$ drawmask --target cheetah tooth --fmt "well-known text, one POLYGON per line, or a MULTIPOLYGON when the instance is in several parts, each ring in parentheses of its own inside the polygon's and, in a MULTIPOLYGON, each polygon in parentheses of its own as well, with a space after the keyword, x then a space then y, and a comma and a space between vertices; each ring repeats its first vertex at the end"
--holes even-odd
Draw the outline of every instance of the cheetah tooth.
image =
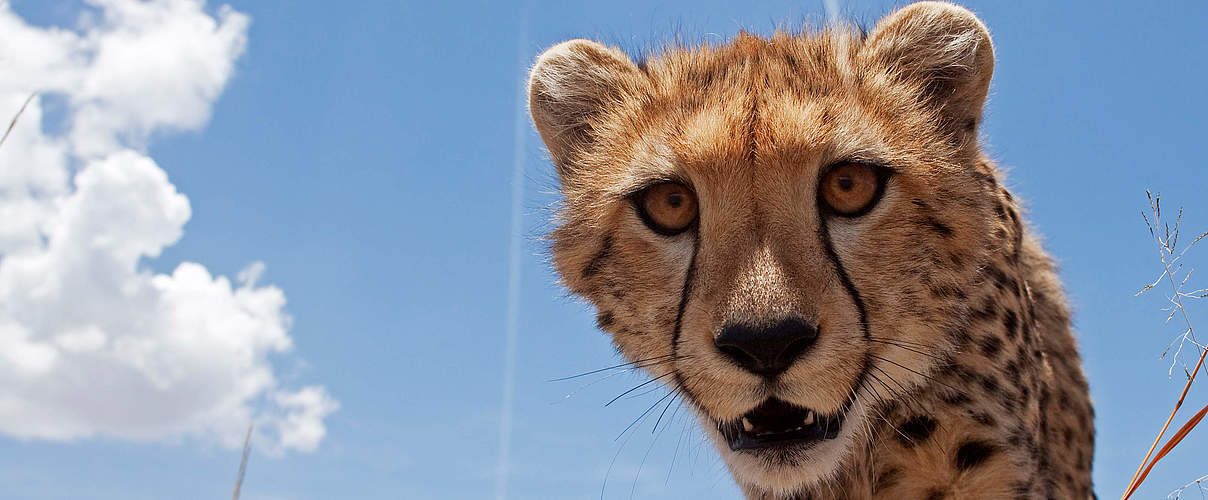
POLYGON ((809 411, 804 419, 803 425, 807 426, 812 425, 815 421, 815 415, 813 411, 809 411))
POLYGON ((752 432, 754 431, 754 427, 752 423, 745 417, 742 418, 742 423, 744 431, 748 432, 752 432))

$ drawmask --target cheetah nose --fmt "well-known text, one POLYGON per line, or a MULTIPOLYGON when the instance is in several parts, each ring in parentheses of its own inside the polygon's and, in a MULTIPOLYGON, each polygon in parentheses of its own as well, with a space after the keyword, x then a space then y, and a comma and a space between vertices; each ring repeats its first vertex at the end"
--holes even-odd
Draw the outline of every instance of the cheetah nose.
POLYGON ((714 344, 725 357, 747 371, 769 378, 773 378, 787 370, 794 362, 813 346, 818 336, 818 330, 815 326, 797 318, 789 318, 761 326, 752 326, 741 324, 731 324, 724 327, 714 340, 714 344))

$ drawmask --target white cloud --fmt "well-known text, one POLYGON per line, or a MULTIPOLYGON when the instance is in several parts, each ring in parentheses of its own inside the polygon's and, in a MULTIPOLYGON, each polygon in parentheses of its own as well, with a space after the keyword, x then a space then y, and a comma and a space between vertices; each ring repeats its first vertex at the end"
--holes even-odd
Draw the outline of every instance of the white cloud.
POLYGON ((254 261, 232 281, 196 263, 182 263, 170 274, 151 273, 142 263, 178 241, 191 214, 190 204, 143 148, 154 132, 196 129, 203 126, 244 49, 249 18, 223 5, 211 16, 200 0, 90 0, 92 8, 73 29, 31 27, 0 0, 0 118, 3 126, 32 92, 39 92, 0 151, 0 433, 19 438, 65 440, 99 436, 136 440, 202 439, 237 449, 249 423, 256 422, 258 448, 272 452, 313 451, 325 435, 324 419, 339 406, 321 385, 287 389, 277 380, 269 358, 292 348, 284 294, 279 288, 257 284, 266 267, 254 261), (63 133, 45 133, 45 97, 63 101, 67 126, 63 133))

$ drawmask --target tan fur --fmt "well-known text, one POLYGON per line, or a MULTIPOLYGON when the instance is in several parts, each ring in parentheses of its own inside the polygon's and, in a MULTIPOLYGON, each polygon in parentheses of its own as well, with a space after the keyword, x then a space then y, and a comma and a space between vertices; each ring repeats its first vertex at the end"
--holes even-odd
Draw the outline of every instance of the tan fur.
POLYGON ((627 358, 644 363, 651 375, 667 382, 691 404, 748 498, 1090 498, 1093 414, 1061 289, 1049 259, 1022 223, 1019 206, 1002 184, 1002 174, 980 150, 977 130, 993 67, 993 51, 987 28, 969 11, 946 3, 922 2, 890 14, 866 37, 845 29, 763 38, 742 34, 728 45, 667 49, 639 66, 620 51, 586 40, 567 41, 544 52, 531 72, 531 113, 557 168, 566 203, 553 237, 553 261, 566 286, 598 307, 600 324, 627 358), (714 423, 737 418, 771 396, 826 413, 854 400, 841 434, 801 453, 773 456, 731 451, 721 440, 714 423), (726 321, 767 322, 793 314, 819 324, 817 344, 772 386, 725 360, 712 341, 726 321), (817 195, 820 170, 838 161, 873 162, 894 169, 884 196, 871 212, 852 220, 820 214, 817 195), (680 181, 695 190, 700 206, 699 226, 676 237, 657 234, 644 227, 628 197, 639 188, 664 179, 680 181))

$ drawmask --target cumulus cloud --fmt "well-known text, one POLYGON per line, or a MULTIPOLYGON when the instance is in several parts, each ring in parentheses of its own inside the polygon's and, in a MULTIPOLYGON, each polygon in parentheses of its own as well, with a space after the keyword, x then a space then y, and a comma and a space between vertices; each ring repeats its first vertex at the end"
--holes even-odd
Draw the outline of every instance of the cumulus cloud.
POLYGON ((270 358, 292 348, 285 296, 279 288, 258 283, 265 265, 254 261, 234 279, 213 275, 202 264, 183 262, 170 274, 153 273, 144 264, 178 241, 191 214, 190 203, 144 149, 156 131, 193 130, 203 126, 244 50, 249 18, 226 6, 208 11, 202 0, 92 0, 75 27, 46 28, 29 25, 0 0, 0 116, 11 116, 32 93, 38 93, 0 151, 0 433, 23 439, 67 440, 99 436, 133 440, 198 439, 238 448, 249 423, 256 422, 258 447, 273 452, 314 450, 325 435, 324 419, 339 405, 321 386, 289 388, 277 380, 270 358), (47 112, 57 102, 63 125, 55 128, 47 112))

